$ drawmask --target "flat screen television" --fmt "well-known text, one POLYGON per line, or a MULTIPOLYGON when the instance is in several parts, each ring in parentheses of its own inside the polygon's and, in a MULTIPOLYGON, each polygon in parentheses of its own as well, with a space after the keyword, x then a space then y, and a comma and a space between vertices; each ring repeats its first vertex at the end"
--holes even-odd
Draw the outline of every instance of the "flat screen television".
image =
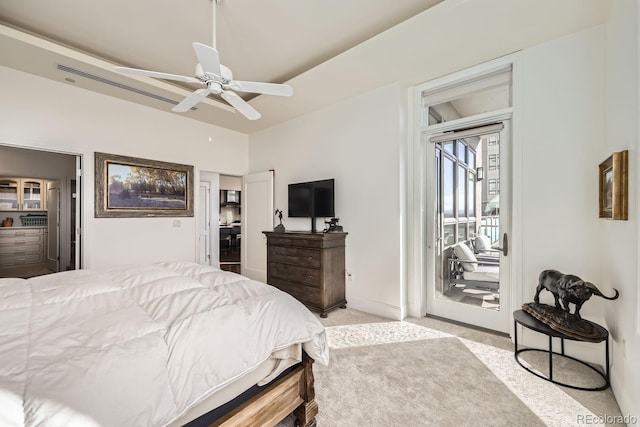
POLYGON ((289 184, 288 189, 288 217, 308 217, 312 219, 312 232, 315 232, 315 219, 319 217, 335 217, 334 196, 334 179, 326 179, 317 181, 289 184))

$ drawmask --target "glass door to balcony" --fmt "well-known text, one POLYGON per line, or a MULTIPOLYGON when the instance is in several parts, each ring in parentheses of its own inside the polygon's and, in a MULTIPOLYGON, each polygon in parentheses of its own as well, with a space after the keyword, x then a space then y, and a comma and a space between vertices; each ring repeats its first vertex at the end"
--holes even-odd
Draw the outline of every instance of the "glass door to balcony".
POLYGON ((509 122, 503 123, 479 127, 476 134, 472 129, 434 139, 428 154, 434 156, 435 167, 432 172, 435 185, 435 200, 433 216, 436 230, 434 234, 435 277, 428 287, 428 313, 499 331, 507 332, 509 327, 510 287, 507 264, 509 225, 509 180, 508 171, 500 167, 501 159, 508 156, 508 142, 509 122))

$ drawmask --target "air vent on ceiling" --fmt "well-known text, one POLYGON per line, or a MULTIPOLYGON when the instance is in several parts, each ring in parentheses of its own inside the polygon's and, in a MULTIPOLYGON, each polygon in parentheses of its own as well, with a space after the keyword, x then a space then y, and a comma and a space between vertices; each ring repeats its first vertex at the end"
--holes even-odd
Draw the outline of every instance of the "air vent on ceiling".
MULTIPOLYGON (((135 93, 164 102, 174 105, 178 105, 178 102, 159 95, 158 95, 107 79, 78 70, 61 64, 57 64, 57 69, 66 72, 82 77, 101 83, 109 85, 124 90, 135 93)), ((196 107, 192 107, 191 110, 196 110, 196 107)))

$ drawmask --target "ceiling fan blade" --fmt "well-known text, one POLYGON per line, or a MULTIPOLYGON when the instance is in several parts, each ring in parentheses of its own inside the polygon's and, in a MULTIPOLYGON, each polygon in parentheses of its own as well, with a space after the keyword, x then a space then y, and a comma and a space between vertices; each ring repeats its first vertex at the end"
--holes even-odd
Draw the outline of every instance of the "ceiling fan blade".
POLYGON ((233 89, 242 92, 247 92, 280 96, 292 96, 293 90, 291 86, 284 84, 263 83, 259 82, 242 81, 232 80, 229 85, 233 89))
POLYGON ((172 108, 172 111, 177 112, 186 112, 188 111, 202 100, 209 95, 210 92, 209 89, 198 89, 182 100, 182 101, 172 108))
POLYGON ((194 50, 199 62, 202 67, 204 72, 213 74, 217 76, 221 76, 221 72, 219 56, 218 52, 214 48, 200 43, 194 42, 193 45, 194 50))
POLYGON ((222 91, 221 95, 223 99, 224 99, 241 113, 249 120, 255 120, 260 118, 261 114, 245 101, 241 97, 235 93, 231 91, 222 91))
POLYGON ((172 80, 190 83, 203 83, 199 79, 192 77, 178 75, 165 73, 146 70, 124 67, 115 67, 116 71, 121 72, 119 73, 138 75, 162 79, 172 80))

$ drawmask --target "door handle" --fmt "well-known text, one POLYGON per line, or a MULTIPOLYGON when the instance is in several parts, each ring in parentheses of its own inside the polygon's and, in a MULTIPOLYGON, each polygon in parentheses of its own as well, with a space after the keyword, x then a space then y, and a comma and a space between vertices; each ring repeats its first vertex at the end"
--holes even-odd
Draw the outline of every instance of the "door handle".
POLYGON ((502 251, 504 256, 507 256, 508 254, 508 236, 506 232, 505 234, 504 232, 503 237, 502 247, 498 247, 494 249, 496 249, 502 251))

